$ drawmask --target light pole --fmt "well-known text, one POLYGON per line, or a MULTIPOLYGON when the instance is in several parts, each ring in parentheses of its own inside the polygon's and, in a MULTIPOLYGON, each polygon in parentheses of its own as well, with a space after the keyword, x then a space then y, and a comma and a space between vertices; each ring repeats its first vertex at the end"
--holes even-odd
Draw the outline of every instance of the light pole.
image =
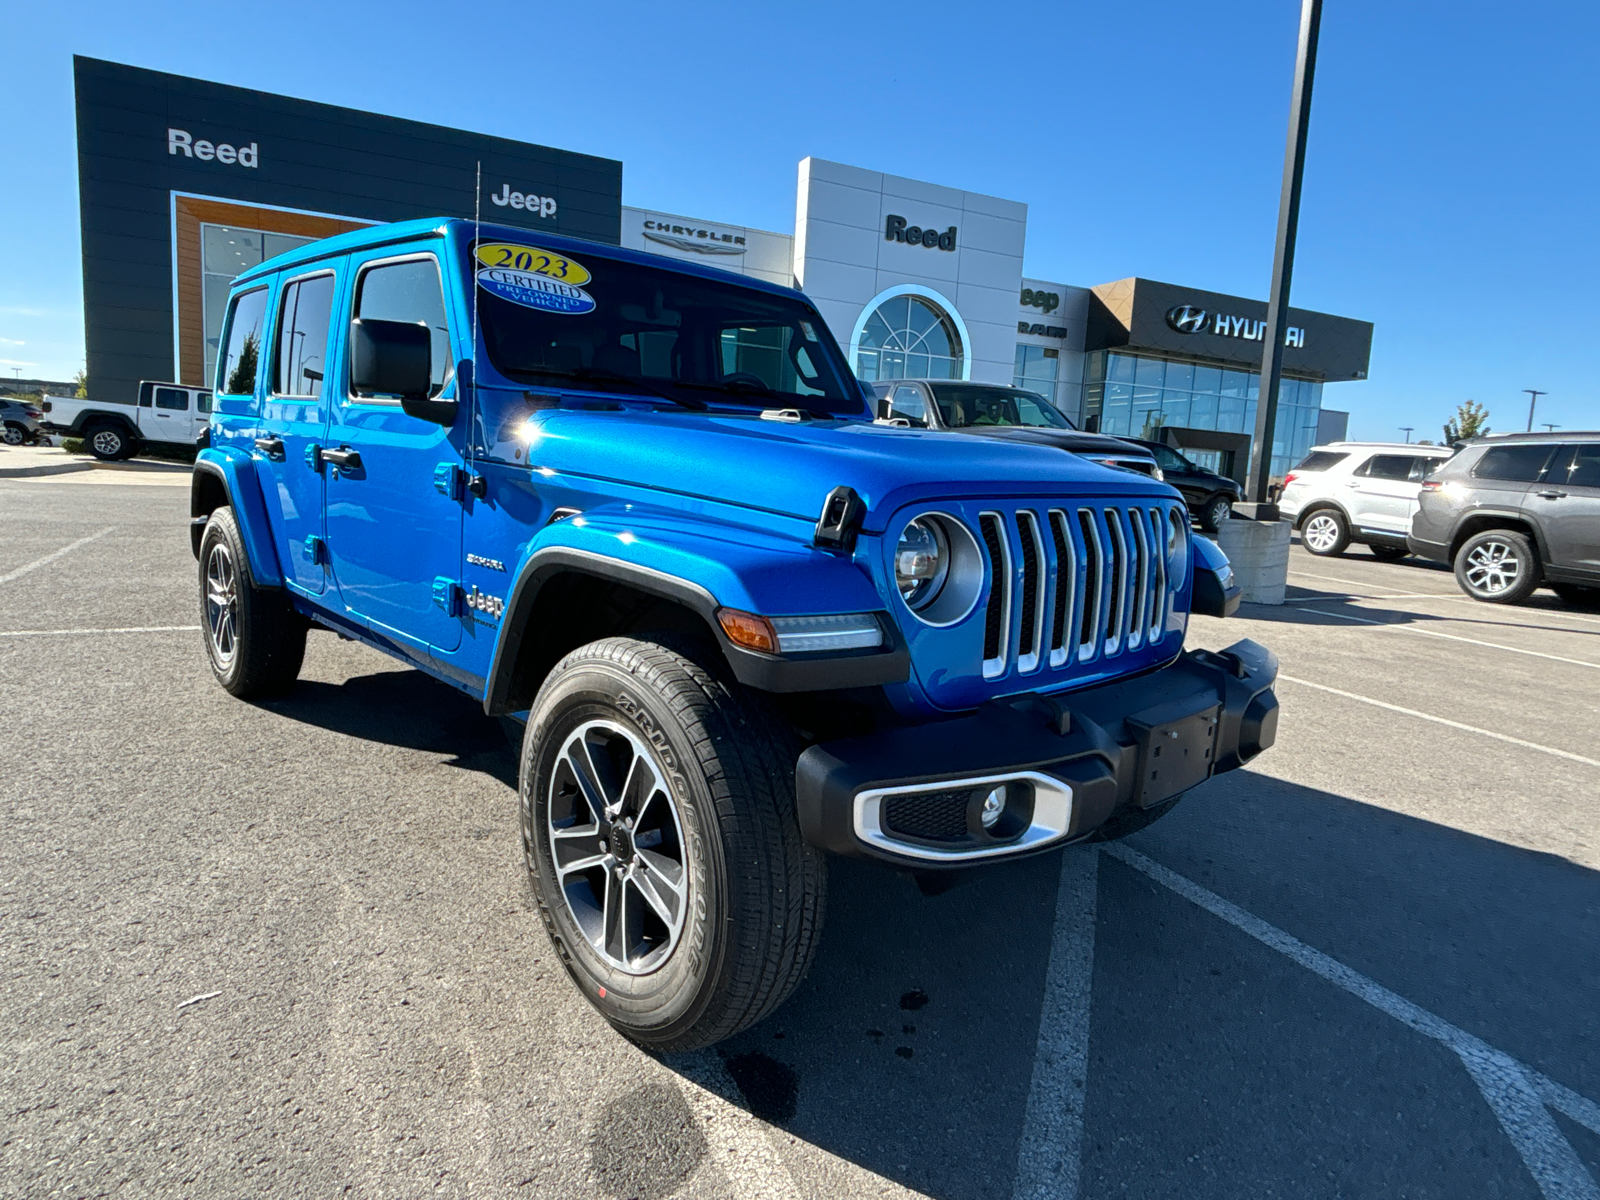
POLYGON ((1526 432, 1531 432, 1534 422, 1534 412, 1537 398, 1542 395, 1548 394, 1548 392, 1529 388, 1521 390, 1530 395, 1530 404, 1527 428, 1526 432))
POLYGON ((1409 445, 1410 443, 1410 433, 1413 432, 1415 427, 1400 427, 1406 435, 1405 443, 1409 445))
POLYGON ((1269 488, 1288 310, 1321 13, 1323 0, 1302 0, 1302 8, 1274 257, 1273 273, 1265 325, 1263 357, 1248 490, 1249 504, 1235 507, 1241 516, 1273 521, 1278 519, 1277 505, 1269 503, 1269 488))

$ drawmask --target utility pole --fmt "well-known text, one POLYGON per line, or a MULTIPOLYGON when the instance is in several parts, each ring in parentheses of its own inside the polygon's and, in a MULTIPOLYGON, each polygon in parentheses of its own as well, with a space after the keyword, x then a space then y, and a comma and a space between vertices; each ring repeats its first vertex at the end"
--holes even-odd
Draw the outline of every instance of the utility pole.
POLYGON ((1415 427, 1400 427, 1406 435, 1405 441, 1409 446, 1410 442, 1410 433, 1413 432, 1415 427))
POLYGON ((1268 502, 1273 442, 1275 433, 1289 302, 1316 56, 1323 0, 1302 0, 1296 67, 1292 93, 1271 287, 1264 333, 1264 347, 1248 489, 1249 504, 1235 507, 1241 516, 1273 521, 1278 519, 1277 506, 1268 502))
POLYGON ((1537 398, 1542 395, 1548 394, 1548 392, 1529 388, 1521 390, 1530 395, 1530 405, 1527 428, 1527 432, 1531 432, 1534 422, 1534 412, 1537 398))

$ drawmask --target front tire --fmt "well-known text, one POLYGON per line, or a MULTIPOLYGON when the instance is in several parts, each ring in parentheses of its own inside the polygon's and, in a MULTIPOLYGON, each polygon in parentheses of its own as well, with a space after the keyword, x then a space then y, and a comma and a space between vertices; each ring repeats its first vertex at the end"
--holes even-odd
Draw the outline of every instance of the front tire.
POLYGON ((617 637, 591 643, 567 655, 547 677, 530 712, 519 774, 525 861, 543 920, 566 968, 585 997, 624 1035, 652 1052, 686 1051, 710 1045, 755 1024, 781 1004, 805 975, 819 940, 825 903, 825 863, 819 851, 803 842, 795 811, 793 781, 797 750, 790 729, 768 705, 693 654, 653 642, 617 637))
POLYGON ((1341 556, 1350 543, 1350 529, 1342 514, 1337 509, 1320 509, 1308 516, 1301 527, 1302 543, 1309 552, 1318 556, 1341 556))
POLYGON ((1474 535, 1462 545, 1455 558, 1454 569, 1458 584, 1468 596, 1485 603, 1518 604, 1526 600, 1541 583, 1542 567, 1530 539, 1524 534, 1512 530, 1494 529, 1474 535))
POLYGON ((307 631, 306 621, 296 613, 282 592, 255 587, 236 520, 229 507, 220 507, 212 513, 202 535, 199 559, 200 605, 203 637, 213 674, 224 689, 241 700, 270 695, 287 689, 298 676, 303 660, 307 631))
POLYGON ((1213 533, 1218 532, 1223 522, 1231 518, 1232 502, 1228 496, 1219 494, 1208 499, 1202 507, 1198 519, 1202 530, 1213 533))

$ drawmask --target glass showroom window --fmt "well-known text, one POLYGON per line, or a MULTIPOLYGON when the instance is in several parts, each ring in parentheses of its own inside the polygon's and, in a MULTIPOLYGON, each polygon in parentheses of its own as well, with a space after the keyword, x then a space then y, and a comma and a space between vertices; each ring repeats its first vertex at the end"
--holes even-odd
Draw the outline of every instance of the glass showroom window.
POLYGON ((910 378, 961 379, 963 374, 964 349, 954 323, 947 314, 932 301, 917 295, 893 296, 879 306, 866 321, 859 339, 856 366, 857 375, 864 381, 910 378))
POLYGON ((1056 386, 1058 378, 1059 353, 1058 349, 1018 343, 1015 356, 1013 386, 1039 393, 1057 404, 1056 386))
POLYGON ((202 302, 205 354, 205 379, 210 381, 213 377, 229 289, 233 279, 245 270, 281 253, 316 239, 212 224, 201 224, 202 302))

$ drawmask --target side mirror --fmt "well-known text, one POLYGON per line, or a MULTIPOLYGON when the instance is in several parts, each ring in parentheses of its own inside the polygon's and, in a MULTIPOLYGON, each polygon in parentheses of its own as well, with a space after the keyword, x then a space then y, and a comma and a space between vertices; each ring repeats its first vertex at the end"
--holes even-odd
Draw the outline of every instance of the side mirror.
POLYGON ((357 394, 399 396, 404 411, 409 415, 445 426, 453 424, 457 407, 454 401, 429 399, 432 384, 431 335, 425 324, 358 318, 352 322, 350 386, 357 394))

